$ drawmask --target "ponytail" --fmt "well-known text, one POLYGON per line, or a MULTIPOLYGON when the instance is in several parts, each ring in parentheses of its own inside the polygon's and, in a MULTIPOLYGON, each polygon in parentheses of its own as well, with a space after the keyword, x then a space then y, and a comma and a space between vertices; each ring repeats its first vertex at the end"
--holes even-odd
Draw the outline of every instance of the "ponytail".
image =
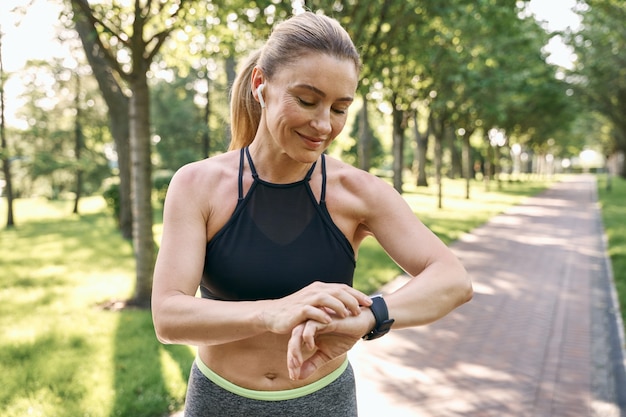
POLYGON ((261 52, 260 50, 251 54, 244 63, 235 80, 232 87, 230 108, 231 116, 231 141, 229 146, 229 150, 234 150, 243 148, 247 146, 253 141, 260 122, 261 114, 261 109, 260 105, 253 96, 251 86, 251 80, 252 72, 258 61, 261 52))

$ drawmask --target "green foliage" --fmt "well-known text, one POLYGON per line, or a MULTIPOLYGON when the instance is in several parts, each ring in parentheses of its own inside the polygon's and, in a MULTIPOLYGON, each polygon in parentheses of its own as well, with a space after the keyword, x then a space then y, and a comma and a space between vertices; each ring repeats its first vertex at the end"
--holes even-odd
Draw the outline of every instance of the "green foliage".
MULTIPOLYGON (((610 131, 608 136, 609 140, 604 142, 604 147, 607 154, 620 151, 626 152, 626 124, 623 119, 626 112, 626 52, 626 30, 624 23, 626 16, 626 2, 613 0, 589 0, 579 7, 583 22, 582 30, 567 33, 568 41, 572 45, 577 56, 575 68, 566 75, 577 94, 578 102, 588 107, 584 111, 601 113, 610 131)), ((591 132, 600 137, 600 132, 591 132)), ((622 175, 626 176, 626 167, 622 175)))
POLYGON ((77 75, 56 59, 49 62, 31 61, 19 74, 25 87, 22 97, 26 104, 18 111, 18 116, 27 123, 28 129, 7 129, 9 147, 16 161, 12 166, 17 195, 42 195, 52 198, 58 198, 69 192, 75 192, 77 170, 82 170, 82 194, 89 194, 98 190, 103 179, 112 174, 103 151, 103 144, 108 138, 105 113, 94 80, 84 77, 79 87, 76 86, 77 75), (77 129, 80 133, 80 148, 78 159, 76 150, 77 129))
MULTIPOLYGON (((119 222, 120 212, 120 185, 119 178, 114 177, 108 179, 103 182, 102 192, 102 196, 110 213, 112 213, 115 220, 119 222)), ((159 170, 154 173, 153 178, 153 194, 158 203, 162 205, 165 200, 166 193, 173 175, 173 171, 163 170, 159 170)))
MULTIPOLYGON (((395 94, 397 109, 407 112, 418 110, 425 119, 432 112, 452 130, 481 131, 496 125, 505 129, 514 142, 531 145, 538 150, 552 137, 556 142, 549 152, 568 156, 584 146, 578 143, 592 136, 587 124, 579 124, 574 135, 569 123, 577 118, 569 104, 580 95, 568 96, 571 77, 563 77, 563 71, 546 64, 541 49, 551 37, 522 10, 526 2, 515 2, 505 5, 496 0, 469 2, 464 0, 384 2, 343 2, 316 0, 306 2, 306 8, 336 17, 350 33, 363 58, 362 80, 359 94, 365 96, 383 112, 388 114, 390 97, 395 94)), ((156 168, 174 170, 185 164, 205 157, 205 137, 210 139, 210 155, 225 150, 228 142, 228 93, 236 62, 266 39, 273 24, 288 17, 292 12, 291 2, 275 2, 269 6, 261 1, 237 1, 226 4, 168 1, 148 11, 151 25, 145 27, 145 40, 162 30, 164 35, 171 31, 155 60, 155 77, 151 79, 151 134, 160 140, 154 147, 156 168), (174 12, 182 19, 168 19, 167 15, 174 12)), ((21 164, 21 169, 28 170, 25 181, 16 181, 18 193, 57 196, 72 188, 74 162, 71 149, 74 81, 66 68, 56 62, 38 62, 34 68, 20 72, 24 85, 29 86, 22 115, 31 124, 14 146, 28 161, 21 164), (54 95, 57 105, 50 111, 49 88, 38 73, 44 70, 56 76, 54 95)), ((618 1, 594 0, 588 19, 590 36, 580 37, 581 61, 586 64, 575 75, 587 83, 597 75, 594 90, 617 94, 619 89, 607 86, 626 78, 617 74, 625 67, 620 60, 621 6, 618 1), (587 48, 586 40, 593 40, 593 48, 587 48), (604 21, 611 30, 602 31, 604 21)), ((101 142, 109 140, 102 105, 92 78, 84 76, 81 80, 83 127, 89 151, 83 154, 81 167, 100 167, 85 175, 86 192, 95 190, 106 173, 101 142)), ((96 14, 112 28, 132 33, 132 5, 115 2, 109 4, 91 4, 96 14)), ((111 45, 113 52, 126 46, 114 40, 111 45)), ((372 123, 375 132, 391 131, 372 123)), ((101 33, 106 44, 111 39, 111 33, 101 33)), ((386 144, 391 138, 377 138, 386 144)), ((388 152, 382 159, 389 164, 388 152)), ((610 97, 600 92, 597 97, 610 97)), ((625 113, 618 108, 617 115, 625 113)))
POLYGON ((158 169, 175 170, 188 163, 204 158, 202 142, 204 133, 210 134, 214 144, 212 148, 222 150, 226 149, 224 143, 223 130, 216 129, 209 131, 209 126, 205 125, 202 119, 201 110, 194 101, 197 94, 194 88, 194 80, 190 78, 176 78, 171 82, 162 81, 155 84, 151 96, 151 116, 154 134, 159 138, 154 148, 159 156, 158 169))
MULTIPOLYGON (((359 125, 362 117, 362 113, 360 110, 355 116, 349 136, 354 139, 349 148, 342 151, 342 160, 350 163, 355 166, 359 166, 358 150, 359 130, 359 125)), ((370 143, 370 165, 374 168, 379 168, 383 165, 386 155, 378 135, 374 131, 370 131, 369 135, 370 135, 372 139, 370 143)))
POLYGON ((174 173, 173 171, 161 170, 154 173, 153 178, 153 187, 158 201, 161 205, 165 201, 166 193, 174 173))
POLYGON ((111 178, 104 182, 102 194, 107 206, 112 213, 113 217, 117 221, 119 227, 119 222, 121 206, 120 201, 120 185, 119 178, 111 178))

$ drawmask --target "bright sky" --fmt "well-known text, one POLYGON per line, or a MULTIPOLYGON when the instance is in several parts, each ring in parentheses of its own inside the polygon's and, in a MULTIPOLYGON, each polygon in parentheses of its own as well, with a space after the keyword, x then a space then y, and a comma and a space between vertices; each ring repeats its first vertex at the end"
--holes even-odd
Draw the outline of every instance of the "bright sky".
MULTIPOLYGON (((66 55, 66 49, 55 38, 55 25, 59 25, 58 18, 61 8, 56 1, 46 0, 0 0, 0 29, 3 33, 2 42, 2 55, 5 72, 16 72, 23 67, 27 60, 34 59, 48 59, 52 57, 62 57, 66 55), (27 13, 24 17, 10 11, 17 6, 23 6, 30 1, 34 2, 28 9, 27 13)), ((548 30, 559 30, 569 26, 576 27, 579 23, 578 18, 571 10, 577 0, 530 0, 530 9, 538 19, 549 21, 548 30)), ((11 77, 5 86, 6 100, 5 98, 7 123, 13 126, 18 124, 13 115, 22 104, 18 98, 21 88, 18 77, 11 77)), ((549 61, 566 67, 570 61, 571 52, 563 47, 556 38, 546 47, 552 54, 549 61)))
MULTIPOLYGON (((546 29, 552 31, 563 30, 567 28, 577 29, 580 24, 580 18, 572 10, 576 3, 576 0, 531 0, 529 6, 531 11, 539 21, 546 21, 546 29)), ((565 47, 559 37, 555 35, 545 49, 551 54, 548 60, 548 62, 565 67, 569 67, 572 60, 572 52, 570 48, 565 47)))
MULTIPOLYGON (((27 60, 36 59, 49 59, 53 57, 63 57, 67 53, 65 48, 56 39, 55 25, 59 25, 58 17, 62 7, 49 0, 34 0, 25 15, 11 12, 15 7, 27 5, 30 0, 0 0, 0 29, 2 33, 2 58, 5 73, 16 72, 24 66, 27 60)), ((19 78, 15 76, 9 78, 5 86, 5 113, 7 124, 14 126, 21 125, 15 119, 14 114, 23 104, 18 98, 22 89, 19 78)))
POLYGON ((0 23, 3 34, 2 50, 4 67, 7 72, 15 71, 21 68, 28 59, 46 59, 52 56, 62 56, 66 50, 55 40, 55 24, 58 25, 58 17, 61 7, 50 0, 35 0, 32 6, 24 17, 10 11, 16 7, 26 4, 29 0, 0 0, 0 23))

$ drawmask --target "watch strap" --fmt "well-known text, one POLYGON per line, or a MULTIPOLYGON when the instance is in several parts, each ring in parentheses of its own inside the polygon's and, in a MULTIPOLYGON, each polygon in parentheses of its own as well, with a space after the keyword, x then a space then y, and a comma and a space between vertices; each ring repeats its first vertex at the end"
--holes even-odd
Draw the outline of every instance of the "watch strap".
POLYGON ((375 318, 376 323, 374 327, 370 332, 363 336, 363 340, 373 340, 383 336, 384 335, 389 332, 391 327, 394 322, 394 319, 390 319, 387 306, 385 301, 381 295, 376 295, 371 297, 372 303, 370 308, 375 318))

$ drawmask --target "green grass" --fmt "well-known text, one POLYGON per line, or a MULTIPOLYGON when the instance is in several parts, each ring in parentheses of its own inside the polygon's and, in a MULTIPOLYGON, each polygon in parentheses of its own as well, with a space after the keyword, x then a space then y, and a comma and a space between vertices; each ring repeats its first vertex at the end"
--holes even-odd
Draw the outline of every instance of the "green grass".
POLYGON ((158 416, 181 405, 193 353, 186 347, 161 346, 155 339, 149 311, 110 311, 100 307, 111 299, 126 299, 132 294, 134 264, 131 245, 118 235, 109 214, 103 211, 103 202, 98 198, 85 199, 81 216, 68 215, 72 207, 70 202, 50 202, 43 200, 19 200, 15 208, 17 229, 0 230, 0 390, 0 413, 3 417, 32 416, 158 416))
POLYGON ((608 241, 608 250, 611 261, 616 289, 621 309, 622 319, 626 324, 626 180, 622 178, 612 178, 610 190, 607 190, 607 178, 603 176, 598 179, 599 197, 602 211, 602 215, 605 231, 608 241))
MULTIPOLYGON (((120 238, 101 198, 95 197, 82 200, 81 216, 71 215, 72 201, 18 200, 15 207, 16 229, 0 229, 0 415, 4 417, 41 416, 52 417, 109 416, 159 417, 182 407, 189 369, 194 355, 192 348, 181 346, 164 346, 156 341, 149 312, 140 310, 110 311, 101 307, 111 300, 130 298, 134 283, 134 262, 130 243, 120 238)), ((501 192, 492 184, 492 192, 485 192, 483 184, 472 184, 471 200, 464 199, 464 184, 459 181, 446 181, 444 185, 445 199, 441 210, 436 208, 435 187, 415 189, 408 187, 405 196, 420 218, 446 242, 451 242, 506 208, 545 188, 546 182, 504 183, 501 192)), ((354 286, 366 292, 371 292, 401 272, 373 239, 366 239, 360 251, 354 286)), ((6 220, 6 200, 0 201, 0 222, 6 220)), ((162 225, 156 223, 154 231, 158 242, 162 225)))

